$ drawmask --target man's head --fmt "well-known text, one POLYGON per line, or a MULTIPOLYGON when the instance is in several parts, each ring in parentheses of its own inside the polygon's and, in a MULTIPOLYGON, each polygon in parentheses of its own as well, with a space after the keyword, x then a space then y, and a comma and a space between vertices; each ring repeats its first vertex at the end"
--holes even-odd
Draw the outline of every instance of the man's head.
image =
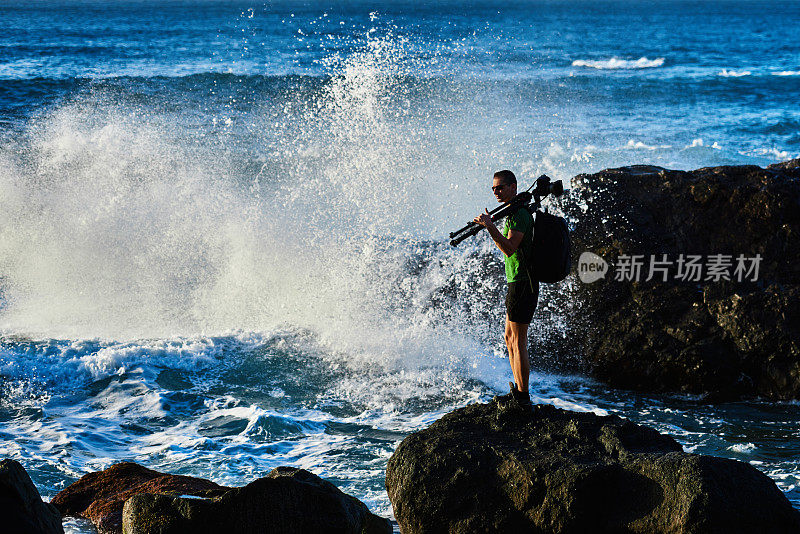
POLYGON ((504 203, 509 201, 515 197, 517 193, 517 181, 514 173, 509 170, 502 170, 495 173, 493 177, 492 191, 499 203, 504 203))

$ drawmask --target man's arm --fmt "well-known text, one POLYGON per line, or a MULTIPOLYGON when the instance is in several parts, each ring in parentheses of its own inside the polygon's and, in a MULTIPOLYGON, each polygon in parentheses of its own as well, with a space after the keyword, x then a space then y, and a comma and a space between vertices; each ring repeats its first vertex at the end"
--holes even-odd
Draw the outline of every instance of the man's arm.
POLYGON ((509 257, 514 254, 520 245, 525 233, 517 230, 509 230, 509 237, 504 237, 501 232, 494 224, 486 209, 486 212, 480 215, 473 220, 475 223, 485 227, 489 232, 496 245, 505 255, 509 257))

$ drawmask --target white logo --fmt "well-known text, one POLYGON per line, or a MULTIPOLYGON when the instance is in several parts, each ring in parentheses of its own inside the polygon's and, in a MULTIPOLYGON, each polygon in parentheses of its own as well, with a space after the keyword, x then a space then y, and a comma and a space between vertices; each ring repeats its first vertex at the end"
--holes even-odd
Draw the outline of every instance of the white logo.
POLYGON ((580 280, 584 283, 591 283, 605 277, 608 271, 608 263, 601 257, 589 251, 582 253, 579 258, 578 265, 578 272, 580 280))

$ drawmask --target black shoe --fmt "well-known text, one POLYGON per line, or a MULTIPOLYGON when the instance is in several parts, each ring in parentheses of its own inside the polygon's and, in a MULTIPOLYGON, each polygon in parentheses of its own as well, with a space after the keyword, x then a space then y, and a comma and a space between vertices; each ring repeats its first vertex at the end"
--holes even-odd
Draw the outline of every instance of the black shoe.
POLYGON ((502 405, 506 405, 514 400, 514 394, 516 390, 515 382, 509 382, 510 390, 508 394, 502 395, 498 395, 493 398, 498 404, 502 405))
POLYGON ((530 400, 530 396, 528 392, 523 393, 517 390, 515 382, 509 382, 510 390, 508 394, 496 396, 494 399, 500 406, 514 406, 526 409, 532 409, 532 404, 530 400))
POLYGON ((514 388, 511 392, 513 398, 517 405, 521 408, 528 410, 532 409, 532 405, 529 392, 521 392, 514 388))

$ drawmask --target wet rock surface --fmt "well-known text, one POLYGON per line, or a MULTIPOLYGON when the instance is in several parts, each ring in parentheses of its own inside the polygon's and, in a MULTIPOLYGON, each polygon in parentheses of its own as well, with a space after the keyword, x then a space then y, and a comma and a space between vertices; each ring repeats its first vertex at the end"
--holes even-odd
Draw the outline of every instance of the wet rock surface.
POLYGON ((612 268, 605 278, 589 284, 576 281, 566 293, 575 307, 570 314, 570 336, 591 375, 613 386, 651 392, 679 392, 703 395, 711 402, 757 396, 773 399, 800 399, 800 159, 763 168, 755 166, 731 166, 700 169, 688 172, 645 166, 611 169, 573 179, 571 194, 562 204, 573 223, 573 259, 575 266, 582 251, 600 255, 612 268), (642 264, 639 280, 616 280, 618 266, 636 255, 642 264), (730 279, 714 279, 707 267, 717 254, 732 263, 727 270, 730 279), (679 260, 688 261, 690 255, 699 256, 704 267, 698 281, 679 260), (760 257, 757 277, 753 271, 736 273, 739 255, 745 258, 743 266, 752 269, 750 258, 760 257), (648 281, 653 259, 671 262, 665 273, 656 270, 648 281))
POLYGON ((318 533, 389 534, 393 531, 388 520, 371 514, 364 503, 342 492, 332 484, 305 470, 285 467, 273 469, 267 477, 261 478, 241 488, 233 489, 215 499, 194 499, 148 494, 135 495, 124 504, 123 531, 127 534, 211 533, 240 534, 258 534, 266 532, 277 534, 318 533))
POLYGON ((618 417, 564 411, 550 406, 535 406, 532 413, 491 403, 470 405, 450 413, 428 427, 405 438, 387 464, 386 487, 403 534, 444 532, 455 533, 492 532, 578 533, 743 533, 762 532, 781 533, 800 532, 800 515, 771 480, 751 465, 734 460, 684 453, 679 444, 670 437, 618 417))
POLYGON ((91 520, 100 533, 122 533, 122 512, 124 502, 133 495, 144 493, 182 495, 213 496, 222 494, 228 489, 205 479, 161 473, 131 462, 122 462, 102 471, 87 474, 55 496, 51 502, 65 516, 83 517, 91 520))
POLYGON ((43 502, 39 493, 28 474, 18 461, 5 459, 0 461, 0 517, 0 532, 11 534, 63 534, 61 516, 56 508, 50 504, 43 502))

